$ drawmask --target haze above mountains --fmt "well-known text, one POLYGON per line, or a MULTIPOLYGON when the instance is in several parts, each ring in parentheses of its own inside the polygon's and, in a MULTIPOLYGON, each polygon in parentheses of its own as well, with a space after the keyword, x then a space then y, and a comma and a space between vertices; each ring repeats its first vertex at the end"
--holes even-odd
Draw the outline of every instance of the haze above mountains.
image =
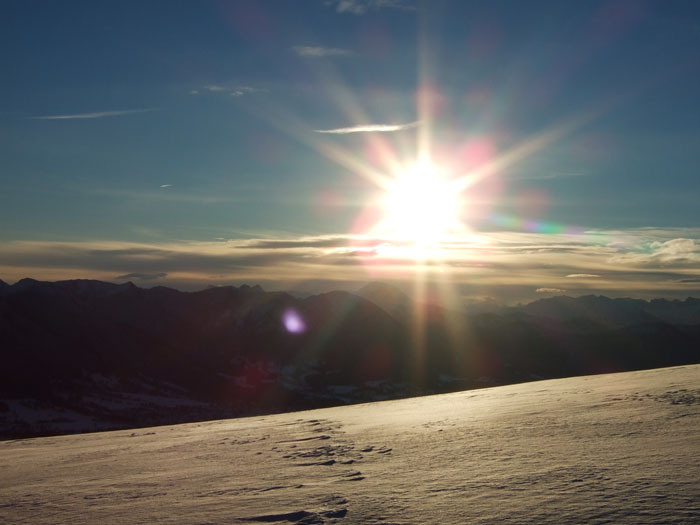
POLYGON ((438 304, 416 304, 398 289, 382 283, 371 283, 355 293, 338 291, 301 298, 282 292, 264 292, 259 286, 222 287, 187 293, 163 287, 144 289, 132 285, 83 280, 46 282, 24 279, 12 285, 0 281, 0 326, 2 369, 0 373, 0 420, 4 438, 143 426, 313 408, 436 393, 540 379, 651 368, 700 362, 700 299, 668 300, 611 299, 603 296, 553 297, 516 307, 503 307, 487 312, 447 309, 438 304))

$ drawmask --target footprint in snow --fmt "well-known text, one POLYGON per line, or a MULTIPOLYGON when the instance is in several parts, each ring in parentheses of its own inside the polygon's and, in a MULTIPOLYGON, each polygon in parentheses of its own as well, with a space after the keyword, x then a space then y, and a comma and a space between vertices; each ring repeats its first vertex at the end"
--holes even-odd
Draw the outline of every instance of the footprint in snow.
POLYGON ((310 525, 313 524, 321 524, 325 523, 325 518, 342 518, 346 516, 347 512, 345 508, 313 512, 304 510, 282 513, 253 516, 239 519, 238 521, 259 522, 266 523, 283 522, 287 522, 310 525))

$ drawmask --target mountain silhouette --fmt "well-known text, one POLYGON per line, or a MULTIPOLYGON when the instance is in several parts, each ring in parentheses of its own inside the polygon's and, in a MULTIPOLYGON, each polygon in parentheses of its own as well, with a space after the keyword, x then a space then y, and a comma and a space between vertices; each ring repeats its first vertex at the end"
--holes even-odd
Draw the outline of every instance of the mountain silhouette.
POLYGON ((195 292, 184 292, 160 286, 144 290, 131 283, 116 284, 91 280, 48 282, 24 279, 12 285, 0 285, 0 418, 4 437, 129 427, 285 411, 426 394, 539 379, 697 363, 700 359, 700 300, 689 298, 684 301, 615 299, 599 296, 555 297, 494 313, 471 314, 433 304, 417 304, 395 287, 373 282, 355 293, 338 291, 298 298, 284 292, 266 292, 258 286, 217 287, 195 292))

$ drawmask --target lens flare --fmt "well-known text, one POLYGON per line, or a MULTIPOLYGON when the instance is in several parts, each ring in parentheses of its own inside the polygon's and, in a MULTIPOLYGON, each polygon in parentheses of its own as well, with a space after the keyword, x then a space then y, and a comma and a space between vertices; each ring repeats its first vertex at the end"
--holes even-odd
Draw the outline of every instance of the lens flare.
POLYGON ((296 334, 300 334, 306 331, 306 324, 303 319, 299 313, 292 309, 287 309, 284 313, 282 317, 282 321, 285 328, 289 333, 296 334))

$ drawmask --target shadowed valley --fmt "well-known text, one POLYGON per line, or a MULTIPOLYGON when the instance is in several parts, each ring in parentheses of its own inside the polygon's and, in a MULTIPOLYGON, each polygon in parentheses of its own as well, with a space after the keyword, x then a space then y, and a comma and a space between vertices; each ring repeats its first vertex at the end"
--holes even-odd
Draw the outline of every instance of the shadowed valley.
POLYGON ((541 379, 687 364, 700 362, 700 300, 690 298, 684 301, 613 299, 600 296, 554 297, 518 307, 499 308, 487 313, 452 310, 433 304, 416 304, 396 288, 380 283, 371 283, 354 294, 339 291, 299 298, 283 292, 266 292, 258 287, 220 287, 190 293, 162 287, 142 289, 128 283, 119 285, 89 280, 42 282, 27 279, 0 287, 0 331, 2 354, 0 418, 4 438, 134 427, 315 408, 468 389, 541 379), (290 330, 283 320, 292 311, 303 323, 303 330, 290 330))

